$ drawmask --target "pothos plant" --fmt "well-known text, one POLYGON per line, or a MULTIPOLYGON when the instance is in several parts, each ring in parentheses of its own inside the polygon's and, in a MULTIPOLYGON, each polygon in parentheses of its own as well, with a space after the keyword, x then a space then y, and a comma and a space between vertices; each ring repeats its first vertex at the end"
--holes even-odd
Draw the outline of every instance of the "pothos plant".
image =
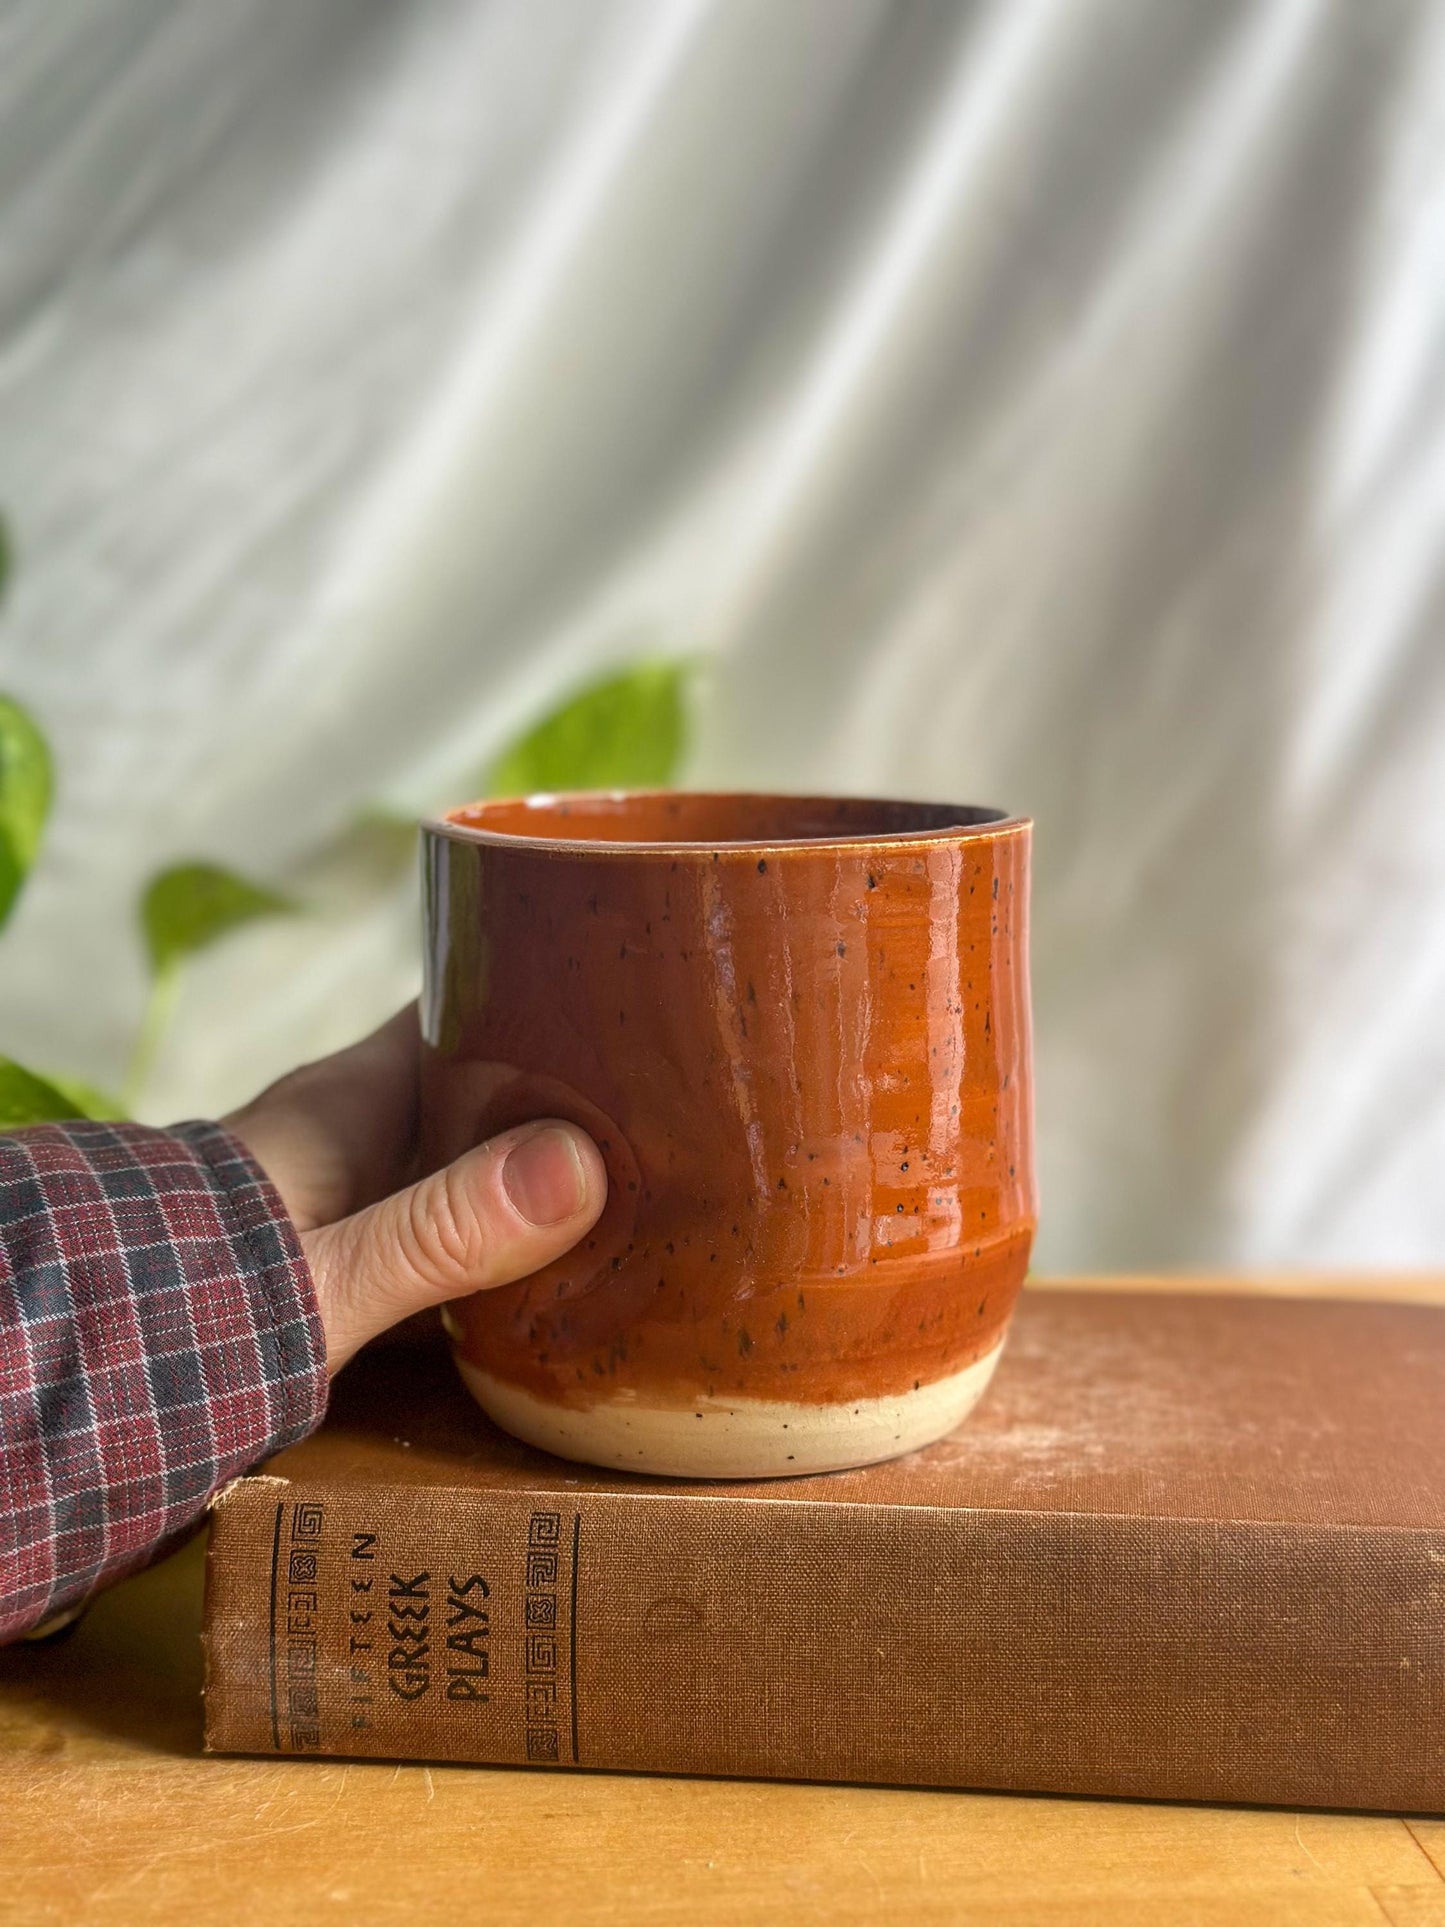
MULTIPOLYGON (((118 1097, 55 1073, 42 1074, 0 1053, 0 1129, 63 1119, 124 1117, 140 1096, 165 1031, 186 964, 194 955, 258 919, 304 913, 305 906, 281 891, 200 858, 159 870, 143 888, 137 906, 137 931, 149 965, 149 992, 139 1020, 124 1090, 118 1097)), ((690 663, 647 660, 587 684, 531 725, 469 786, 473 792, 499 795, 568 788, 663 787, 673 780, 686 752, 690 663)), ((8 921, 39 855, 55 789, 53 758, 37 720, 16 701, 0 693, 0 930, 8 921)), ((11 551, 0 522, 0 589, 3 594, 11 551)))

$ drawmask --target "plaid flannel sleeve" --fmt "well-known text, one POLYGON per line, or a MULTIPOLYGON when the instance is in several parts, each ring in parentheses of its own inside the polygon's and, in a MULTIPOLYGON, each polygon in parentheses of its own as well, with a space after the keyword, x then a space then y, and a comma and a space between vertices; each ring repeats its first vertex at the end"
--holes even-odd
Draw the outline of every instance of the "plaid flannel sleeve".
POLYGON ((165 1132, 131 1124, 79 1122, 0 1135, 0 1642, 17 1636, 111 1580, 146 1563, 169 1537, 193 1523, 221 1484, 318 1424, 326 1402, 325 1346, 306 1260, 280 1198, 241 1144, 213 1123, 187 1123, 165 1132))

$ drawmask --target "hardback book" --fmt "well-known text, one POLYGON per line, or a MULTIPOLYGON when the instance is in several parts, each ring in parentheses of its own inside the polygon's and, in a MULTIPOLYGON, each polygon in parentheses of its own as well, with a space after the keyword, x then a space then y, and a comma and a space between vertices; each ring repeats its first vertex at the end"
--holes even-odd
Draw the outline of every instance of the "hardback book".
POLYGON ((207 1744, 213 1751, 422 1759, 1420 1811, 1445 1810, 1445 1312, 1427 1306, 1193 1293, 1027 1290, 991 1391, 958 1433, 908 1457, 855 1472, 747 1484, 693 1483, 585 1469, 526 1448, 493 1429, 463 1392, 439 1338, 378 1345, 340 1376, 325 1426, 219 1496, 209 1550, 205 1639, 207 1744))

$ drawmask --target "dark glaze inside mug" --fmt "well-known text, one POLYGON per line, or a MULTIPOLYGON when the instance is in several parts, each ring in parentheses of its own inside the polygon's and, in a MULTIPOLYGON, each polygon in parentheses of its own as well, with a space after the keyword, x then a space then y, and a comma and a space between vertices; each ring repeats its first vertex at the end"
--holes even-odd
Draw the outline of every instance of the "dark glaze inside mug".
POLYGON ((603 792, 568 796, 541 796, 473 804, 449 812, 445 823, 499 837, 636 845, 696 846, 707 850, 737 844, 767 847, 800 843, 930 837, 953 830, 1005 823, 1007 813, 986 807, 838 798, 699 792, 603 792))
POLYGON ((925 1444, 959 1423, 990 1377, 1026 1266, 1035 1222, 1027 958, 1028 823, 979 807, 846 799, 663 793, 572 796, 470 805, 425 828, 426 938, 424 1133, 428 1157, 441 1161, 493 1130, 543 1112, 581 1122, 601 1144, 611 1177, 608 1211, 584 1245, 544 1273, 451 1307, 448 1323, 466 1382, 496 1421, 543 1448, 596 1463, 689 1476, 761 1477, 865 1463, 925 1444))

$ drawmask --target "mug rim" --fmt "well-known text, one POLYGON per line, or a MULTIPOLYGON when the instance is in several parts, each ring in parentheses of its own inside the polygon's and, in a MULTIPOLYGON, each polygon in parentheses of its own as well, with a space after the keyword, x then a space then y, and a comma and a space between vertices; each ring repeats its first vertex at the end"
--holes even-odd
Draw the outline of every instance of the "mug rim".
POLYGON ((629 840, 528 834, 480 827, 456 820, 467 813, 496 807, 515 810, 520 805, 541 810, 563 804, 646 802, 669 798, 732 799, 823 806, 845 801, 882 809, 963 810, 992 809, 986 805, 940 804, 918 799, 779 791, 627 788, 535 792, 523 795, 490 797, 457 805, 440 815, 420 818, 420 832, 454 841, 546 855, 621 858, 734 858, 883 848, 897 850, 936 848, 940 844, 1029 834, 1034 819, 1002 811, 982 821, 899 831, 782 838, 629 840))

